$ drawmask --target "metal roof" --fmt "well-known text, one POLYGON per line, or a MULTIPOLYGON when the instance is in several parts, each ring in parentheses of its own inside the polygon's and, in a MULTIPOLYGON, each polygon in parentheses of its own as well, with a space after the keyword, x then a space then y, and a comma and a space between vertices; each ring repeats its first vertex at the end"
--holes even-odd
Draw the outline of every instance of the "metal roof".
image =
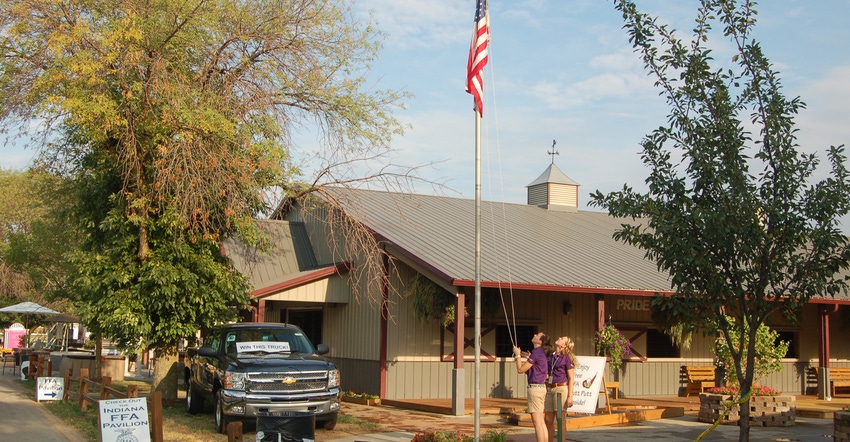
POLYGON ((525 187, 529 187, 541 184, 551 183, 573 185, 580 185, 566 175, 565 175, 553 162, 541 175, 525 187))
MULTIPOLYGON (((668 276, 658 270, 654 263, 644 258, 644 250, 613 240, 612 235, 621 222, 604 213, 588 211, 565 212, 548 210, 536 206, 484 201, 481 206, 481 285, 506 284, 552 290, 580 290, 612 293, 641 291, 654 292, 669 292, 671 288, 668 276)), ((418 263, 439 274, 455 285, 466 285, 475 279, 475 246, 474 200, 448 197, 337 188, 332 191, 344 205, 347 212, 418 263)))
POLYGON ((256 220, 258 228, 266 235, 271 244, 271 250, 264 252, 234 239, 225 240, 224 247, 225 253, 234 263, 235 268, 248 277, 251 285, 256 289, 261 289, 308 274, 312 271, 320 268, 317 262, 305 228, 303 224, 276 220, 256 220))

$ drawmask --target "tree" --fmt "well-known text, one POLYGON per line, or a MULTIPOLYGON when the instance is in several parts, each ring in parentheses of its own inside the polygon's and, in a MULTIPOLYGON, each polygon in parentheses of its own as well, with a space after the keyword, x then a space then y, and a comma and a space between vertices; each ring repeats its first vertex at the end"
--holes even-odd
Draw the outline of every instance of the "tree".
POLYGON ((85 246, 73 258, 78 270, 73 286, 92 326, 130 346, 140 340, 157 349, 157 369, 152 383, 167 398, 176 396, 176 343, 181 334, 233 316, 229 311, 245 307, 247 287, 219 253, 221 240, 235 235, 250 243, 262 242, 250 220, 273 204, 264 195, 275 187, 286 192, 300 177, 298 169, 289 165, 300 128, 318 126, 325 146, 334 158, 372 157, 388 150, 390 138, 403 130, 390 113, 407 95, 365 87, 364 71, 379 52, 378 33, 370 23, 355 20, 341 0, 226 1, 198 0, 187 2, 127 0, 85 1, 3 0, 0 41, 5 53, 0 65, 0 118, 5 126, 38 127, 37 141, 44 144, 42 162, 74 177, 87 193, 92 212, 77 212, 85 246), (168 385, 161 382, 171 372, 168 385))
POLYGON ((48 303, 55 309, 64 310, 68 303, 56 300, 66 296, 65 278, 68 268, 62 255, 73 243, 73 237, 67 235, 68 223, 63 215, 72 202, 67 197, 68 180, 42 171, 26 171, 0 170, 0 272, 4 275, 0 279, 0 300, 5 305, 25 301, 32 301, 42 304, 48 303))
MULTIPOLYGON (((607 209, 610 215, 625 219, 614 238, 645 249, 647 258, 656 261, 660 270, 669 273, 674 294, 661 307, 679 316, 687 324, 709 333, 719 332, 728 342, 743 396, 748 397, 753 383, 756 333, 770 315, 782 312, 789 318, 813 296, 830 296, 847 289, 845 280, 837 273, 847 269, 850 255, 846 236, 840 231, 838 221, 850 208, 850 189, 843 146, 829 148, 827 155, 831 165, 827 178, 810 184, 819 162, 815 155, 798 152, 793 118, 804 105, 799 98, 787 100, 782 93, 778 76, 752 36, 756 13, 753 2, 738 3, 733 0, 702 0, 691 41, 680 40, 674 32, 639 10, 632 1, 616 0, 616 7, 623 15, 630 40, 671 107, 667 122, 641 140, 643 162, 650 170, 645 194, 625 185, 621 191, 591 194, 593 204, 607 209), (730 63, 715 61, 707 44, 715 23, 737 51, 730 63)), ((742 406, 740 441, 749 439, 749 402, 742 406)))

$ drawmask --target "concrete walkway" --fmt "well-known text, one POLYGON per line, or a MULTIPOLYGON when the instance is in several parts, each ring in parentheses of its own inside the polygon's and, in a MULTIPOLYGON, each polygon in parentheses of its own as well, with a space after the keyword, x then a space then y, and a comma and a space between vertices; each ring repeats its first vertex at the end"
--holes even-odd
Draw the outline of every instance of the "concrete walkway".
MULTIPOLYGON (((630 425, 586 428, 567 431, 567 440, 577 442, 644 441, 667 442, 693 441, 710 426, 700 422, 693 416, 644 421, 630 425)), ((797 418, 795 425, 790 427, 751 427, 749 440, 771 442, 784 441, 807 442, 825 442, 832 441, 833 423, 831 419, 797 418)), ((410 442, 415 434, 408 432, 387 432, 389 433, 368 434, 334 439, 333 442, 365 442, 369 441, 400 442, 410 442)), ((708 441, 737 441, 739 428, 735 426, 721 425, 701 440, 708 441)), ((532 442, 536 440, 533 431, 508 434, 508 442, 532 442)), ((481 435, 486 433, 482 428, 481 435)))
POLYGON ((5 441, 73 442, 87 442, 86 438, 78 431, 70 427, 35 400, 34 393, 28 390, 19 382, 20 374, 13 374, 11 369, 7 368, 4 374, 0 376, 0 440, 5 441))

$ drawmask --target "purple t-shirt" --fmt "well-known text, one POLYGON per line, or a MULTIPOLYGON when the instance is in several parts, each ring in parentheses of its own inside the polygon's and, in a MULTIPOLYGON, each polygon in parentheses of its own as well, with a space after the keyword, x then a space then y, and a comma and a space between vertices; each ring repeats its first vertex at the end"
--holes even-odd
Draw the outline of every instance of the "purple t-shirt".
POLYGON ((549 371, 551 375, 550 382, 554 384, 566 382, 568 379, 567 374, 568 370, 574 368, 571 358, 569 356, 555 353, 548 360, 549 367, 549 371))
POLYGON ((527 361, 533 365, 527 372, 528 384, 543 384, 546 382, 547 372, 547 361, 546 354, 542 347, 535 347, 527 359, 527 361))

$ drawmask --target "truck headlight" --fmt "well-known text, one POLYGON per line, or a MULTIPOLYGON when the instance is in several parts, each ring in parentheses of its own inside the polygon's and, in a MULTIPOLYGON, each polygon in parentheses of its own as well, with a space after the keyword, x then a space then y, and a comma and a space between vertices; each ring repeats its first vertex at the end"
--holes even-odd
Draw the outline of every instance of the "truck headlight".
POLYGON ((222 380, 223 384, 223 388, 227 389, 244 390, 245 388, 246 373, 240 372, 226 372, 222 380))
POLYGON ((328 388, 338 387, 340 384, 340 373, 338 369, 333 369, 335 370, 329 370, 328 373, 328 388))

